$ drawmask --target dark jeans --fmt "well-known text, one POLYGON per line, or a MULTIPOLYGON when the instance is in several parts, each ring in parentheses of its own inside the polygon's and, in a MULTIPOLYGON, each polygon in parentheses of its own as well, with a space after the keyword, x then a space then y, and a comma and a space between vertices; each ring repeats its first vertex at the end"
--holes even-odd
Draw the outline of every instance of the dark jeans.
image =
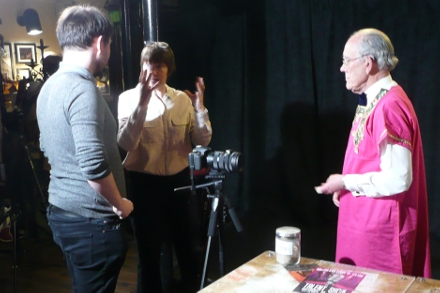
POLYGON ((117 216, 105 218, 88 218, 67 212, 50 204, 47 210, 47 215, 48 221, 53 233, 53 238, 55 242, 61 249, 64 254, 69 272, 72 279, 74 292, 82 293, 89 292, 100 292, 104 293, 109 292, 114 292, 117 282, 120 270, 124 262, 128 247, 124 226, 121 220, 117 216))
POLYGON ((133 202, 135 208, 131 217, 139 255, 138 278, 137 292, 163 292, 160 268, 161 250, 163 242, 171 243, 174 248, 179 265, 185 292, 195 292, 197 284, 198 263, 191 235, 188 200, 189 202, 190 191, 175 192, 173 188, 190 185, 189 172, 186 168, 183 172, 170 176, 157 176, 134 172, 128 172, 130 183, 129 197, 133 202))

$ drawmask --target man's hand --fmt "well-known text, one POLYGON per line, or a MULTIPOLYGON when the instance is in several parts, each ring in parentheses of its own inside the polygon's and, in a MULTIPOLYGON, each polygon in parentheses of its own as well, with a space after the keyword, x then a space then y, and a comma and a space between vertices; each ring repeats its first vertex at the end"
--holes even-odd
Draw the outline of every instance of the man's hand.
POLYGON ((150 84, 149 86, 152 75, 151 71, 149 74, 147 70, 142 70, 140 74, 139 81, 141 85, 140 95, 139 104, 140 107, 145 109, 148 105, 149 102, 153 91, 158 87, 160 81, 156 81, 151 87, 150 84))
POLYGON ((129 216, 129 214, 133 211, 134 207, 132 202, 129 200, 123 197, 119 207, 118 208, 114 206, 113 209, 114 213, 121 219, 123 219, 129 216))
POLYGON ((197 77, 195 83, 197 90, 194 94, 188 90, 185 90, 185 92, 190 98, 197 113, 198 112, 202 112, 205 110, 204 103, 204 94, 205 88, 204 81, 202 77, 197 77))
POLYGON ((333 200, 334 204, 338 207, 340 206, 340 201, 339 199, 340 195, 340 191, 336 191, 338 192, 333 193, 333 200))
POLYGON ((333 174, 328 177, 328 178, 324 184, 323 182, 320 186, 316 186, 315 189, 317 193, 328 194, 333 194, 340 191, 344 189, 344 184, 342 179, 343 175, 339 174, 333 174))

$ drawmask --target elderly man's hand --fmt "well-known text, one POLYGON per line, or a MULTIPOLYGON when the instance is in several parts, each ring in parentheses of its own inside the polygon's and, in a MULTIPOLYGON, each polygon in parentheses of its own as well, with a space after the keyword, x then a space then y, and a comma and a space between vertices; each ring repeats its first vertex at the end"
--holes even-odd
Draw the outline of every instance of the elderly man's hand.
POLYGON ((336 192, 338 192, 344 189, 344 184, 342 179, 343 175, 339 174, 333 174, 328 177, 328 178, 324 184, 323 182, 320 186, 316 186, 315 189, 317 193, 328 194, 332 194, 336 192))

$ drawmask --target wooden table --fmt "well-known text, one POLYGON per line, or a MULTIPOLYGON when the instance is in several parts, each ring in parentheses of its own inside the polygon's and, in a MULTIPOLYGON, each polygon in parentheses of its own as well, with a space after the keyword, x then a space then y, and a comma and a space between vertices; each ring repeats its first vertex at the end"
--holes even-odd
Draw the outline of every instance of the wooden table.
MULTIPOLYGON (((201 290, 200 293, 229 292, 275 292, 279 293, 286 292, 292 292, 299 285, 299 281, 295 279, 283 265, 277 263, 275 252, 271 251, 266 251, 244 264, 208 286, 201 290)), ((368 280, 363 280, 359 285, 354 292, 370 293, 373 292, 408 292, 412 293, 419 292, 440 293, 440 281, 390 273, 348 265, 326 261, 307 258, 301 258, 301 264, 308 264, 314 263, 323 268, 352 271, 362 273, 368 275, 368 280)))
POLYGON ((438 280, 423 278, 417 277, 406 292, 409 293, 440 293, 440 280, 438 280))

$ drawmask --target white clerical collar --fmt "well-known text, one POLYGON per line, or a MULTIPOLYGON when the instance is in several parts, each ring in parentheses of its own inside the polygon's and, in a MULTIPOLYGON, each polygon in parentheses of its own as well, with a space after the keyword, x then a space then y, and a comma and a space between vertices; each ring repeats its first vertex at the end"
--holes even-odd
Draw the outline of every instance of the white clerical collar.
POLYGON ((368 88, 365 92, 365 93, 367 97, 367 104, 369 104, 379 93, 382 89, 390 90, 391 88, 392 87, 397 85, 397 83, 392 79, 391 75, 387 75, 387 76, 379 80, 368 88))

